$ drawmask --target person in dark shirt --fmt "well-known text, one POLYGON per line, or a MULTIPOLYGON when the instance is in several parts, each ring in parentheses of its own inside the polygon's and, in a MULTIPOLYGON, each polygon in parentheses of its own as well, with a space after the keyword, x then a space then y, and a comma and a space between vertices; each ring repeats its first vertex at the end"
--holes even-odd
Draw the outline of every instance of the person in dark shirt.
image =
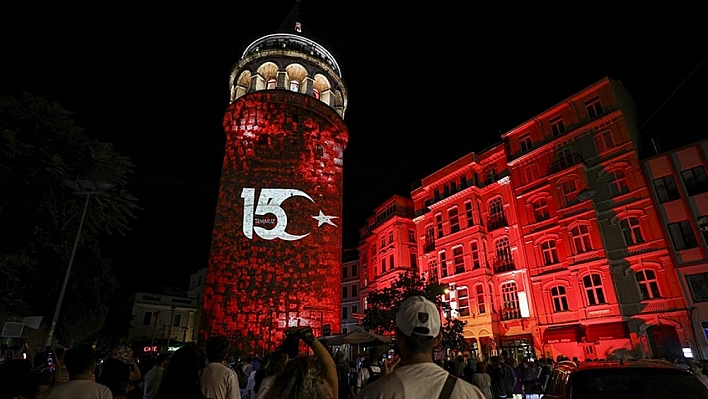
POLYGON ((488 371, 490 375, 491 379, 491 387, 492 393, 495 399, 507 398, 507 384, 505 376, 505 372, 502 365, 501 358, 498 356, 491 356, 490 359, 490 367, 488 371))

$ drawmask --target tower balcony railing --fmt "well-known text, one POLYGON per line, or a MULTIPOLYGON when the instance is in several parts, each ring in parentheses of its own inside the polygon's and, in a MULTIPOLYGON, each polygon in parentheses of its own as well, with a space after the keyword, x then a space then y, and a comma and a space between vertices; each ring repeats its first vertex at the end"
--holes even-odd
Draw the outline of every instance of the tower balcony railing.
POLYGON ((508 306, 506 307, 502 307, 500 310, 500 319, 503 320, 509 320, 520 319, 522 318, 521 313, 518 307, 512 307, 508 306))
POLYGON ((495 275, 497 273, 501 273, 515 270, 515 265, 512 254, 508 253, 509 254, 501 254, 497 256, 492 259, 492 264, 495 275))
POLYGON ((491 216, 487 219, 487 223, 488 231, 490 232, 499 228, 506 227, 508 226, 508 222, 505 214, 503 213, 502 213, 497 215, 491 216))
POLYGON ((559 159, 550 164, 547 169, 546 175, 550 175, 561 171, 575 165, 583 162, 583 158, 577 153, 574 153, 559 159))

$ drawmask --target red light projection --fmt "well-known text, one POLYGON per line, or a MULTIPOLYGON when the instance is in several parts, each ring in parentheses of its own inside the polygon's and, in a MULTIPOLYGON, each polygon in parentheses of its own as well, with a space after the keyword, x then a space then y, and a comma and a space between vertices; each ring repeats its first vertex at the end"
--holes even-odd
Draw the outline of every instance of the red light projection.
POLYGON ((223 122, 226 135, 226 146, 209 263, 205 286, 203 312, 201 317, 200 340, 218 334, 227 336, 242 350, 258 352, 264 348, 274 349, 284 337, 283 330, 291 326, 311 326, 319 336, 323 325, 330 324, 336 332, 340 325, 342 234, 341 230, 343 155, 348 139, 348 131, 341 117, 331 108, 313 97, 284 90, 266 90, 249 93, 228 106, 223 122))

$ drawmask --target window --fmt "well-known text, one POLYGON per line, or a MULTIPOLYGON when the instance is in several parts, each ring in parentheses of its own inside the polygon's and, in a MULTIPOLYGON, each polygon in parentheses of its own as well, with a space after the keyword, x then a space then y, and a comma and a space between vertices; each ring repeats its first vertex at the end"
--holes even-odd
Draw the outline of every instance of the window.
POLYGON ((466 201, 464 205, 465 207, 465 215, 467 224, 467 228, 468 227, 474 226, 474 218, 473 213, 472 202, 470 201, 466 201))
POLYGON ((697 247, 697 241, 691 226, 688 220, 669 224, 668 227, 675 250, 680 250, 697 247))
POLYGON ((510 246, 509 237, 503 237, 495 242, 496 255, 499 259, 508 260, 511 258, 510 246))
POLYGON ((352 308, 352 314, 358 313, 358 305, 352 305, 351 310, 352 308))
POLYGON ((479 253, 478 245, 477 241, 473 241, 470 243, 470 247, 472 258, 472 263, 473 269, 477 269, 481 267, 479 253))
POLYGON ((428 265, 430 273, 430 280, 428 281, 435 282, 438 280, 439 274, 439 266, 436 260, 431 260, 428 265))
POLYGON ((372 243, 371 250, 371 255, 373 259, 376 255, 376 244, 374 243, 372 243))
POLYGON ((493 167, 489 167, 486 172, 486 184, 490 184, 494 182, 496 177, 497 172, 496 167, 492 166, 493 167))
POLYGON ((434 243, 435 241, 435 231, 432 225, 427 225, 426 228, 426 234, 425 232, 426 238, 426 243, 434 243))
POLYGON ((348 291, 347 286, 343 286, 342 289, 342 298, 347 298, 348 291))
POLYGON ((486 310, 484 294, 483 285, 480 284, 475 287, 476 293, 476 298, 478 310, 478 314, 483 315, 481 314, 486 314, 486 310))
POLYGON ((589 118, 594 118, 604 113, 603 111, 599 96, 596 96, 585 102, 585 106, 587 110, 589 118))
POLYGON ((442 215, 440 214, 436 214, 435 219, 436 220, 437 236, 438 238, 442 238, 443 236, 443 226, 442 215))
POLYGON ((559 259, 555 240, 550 239, 541 243, 541 249, 544 261, 544 265, 550 265, 558 263, 559 259))
POLYGON ((382 249, 385 248, 386 244, 386 239, 385 235, 382 235, 381 238, 381 247, 382 249))
POLYGON ((291 80, 290 83, 290 90, 294 92, 299 92, 300 88, 300 82, 299 82, 295 80, 291 80))
POLYGON ((585 289, 586 297, 587 301, 589 305, 595 305, 602 304, 606 303, 602 286, 602 282, 600 274, 591 274, 583 277, 583 284, 585 289))
POLYGON ((551 296, 553 304, 554 312, 560 312, 569 310, 567 296, 565 287, 561 286, 556 286, 551 288, 551 296))
POLYGON ((269 79, 267 82, 267 89, 275 89, 276 87, 276 79, 269 79))
POLYGON ((441 277, 447 277, 448 275, 447 265, 446 256, 446 252, 442 250, 439 254, 440 259, 441 271, 441 277))
POLYGON ((532 163, 524 169, 526 181, 527 185, 535 181, 540 175, 540 170, 537 163, 532 163))
POLYGON ((388 242, 389 244, 393 243, 394 239, 394 235, 393 231, 389 231, 388 236, 388 242))
POLYGON ((181 314, 175 314, 173 318, 173 326, 175 327, 179 327, 181 324, 181 314))
POLYGON ((502 317, 507 319, 512 318, 518 318, 520 314, 519 309, 519 305, 517 293, 517 287, 516 283, 512 281, 502 284, 501 288, 502 294, 503 307, 502 312, 502 317))
POLYGON ((453 259, 455 270, 455 274, 465 273, 464 257, 463 254, 463 250, 462 246, 457 246, 453 248, 453 259))
POLYGON ((599 153, 605 152, 607 150, 615 146, 611 130, 607 130, 599 133, 595 135, 594 139, 597 151, 599 153))
POLYGON ((319 90, 313 88, 313 97, 317 98, 315 99, 320 99, 320 94, 319 90))
POLYGON ((459 220, 458 209, 457 207, 453 207, 448 210, 448 215, 450 223, 450 233, 454 233, 460 231, 460 225, 459 220))
POLYGON ((317 144, 315 152, 317 157, 323 157, 324 155, 324 150, 322 145, 317 144))
POLYGON ((624 171, 620 170, 614 170, 607 173, 607 178, 610 188, 611 193, 612 197, 628 193, 629 189, 627 182, 627 177, 624 171))
POLYGON ((145 325, 150 325, 152 321, 153 313, 154 312, 144 312, 143 323, 145 325))
POLYGON ((563 182, 561 186, 561 191, 565 207, 572 204, 577 196, 578 191, 576 183, 574 180, 563 182))
POLYGON ((389 266, 392 271, 395 267, 394 264, 395 266, 394 258, 394 254, 390 254, 389 257, 389 266))
POLYGON ((563 118, 561 115, 558 116, 550 119, 549 121, 551 128, 551 129, 553 136, 558 136, 565 132, 565 128, 563 118))
POLYGON ((416 253, 411 252, 409 255, 409 259, 411 268, 416 269, 417 267, 417 257, 416 253))
POLYGON ((467 288, 458 288, 457 293, 458 311, 460 316, 469 316, 470 314, 469 294, 467 288))
POLYGON ((592 247, 588 227, 584 225, 574 227, 571 231, 571 235, 576 255, 582 253, 592 250, 592 247))
POLYGON ((687 275, 686 279, 694 302, 708 302, 708 273, 702 273, 704 274, 687 275))
MULTIPOLYGON (((356 297, 358 294, 358 286, 356 285, 352 285, 351 288, 351 297, 356 297)), ((353 311, 355 312, 354 309, 353 311)))
POLYGON ((412 243, 415 243, 416 241, 415 236, 415 232, 413 229, 409 229, 408 232, 408 241, 412 243))
POLYGON ((702 215, 704 216, 699 216, 697 219, 697 223, 698 227, 701 232, 706 243, 708 243, 708 215, 702 215))
POLYGON ((620 225, 626 245, 629 246, 636 245, 645 242, 643 238, 640 226, 639 218, 635 217, 628 217, 620 221, 620 225))
POLYGON ((533 212, 534 214, 535 222, 539 222, 547 219, 550 217, 549 214, 547 201, 544 197, 533 202, 532 205, 533 212))
POLYGON ((344 279, 348 278, 348 267, 346 266, 345 265, 342 269, 342 278, 344 279))
POLYGON ((519 138, 520 147, 522 152, 528 152, 532 147, 532 142, 531 137, 529 133, 528 133, 521 135, 519 138))
POLYGON ((386 259, 383 257, 382 256, 381 263, 381 272, 382 274, 386 272, 386 259))
POLYGON ((703 166, 701 165, 695 167, 681 171, 681 175, 688 194, 690 196, 696 195, 701 193, 708 192, 708 177, 706 176, 706 172, 703 166))
POLYGON ((673 175, 667 175, 653 180, 655 190, 660 203, 663 203, 675 200, 681 198, 673 175))
POLYGON ((658 283, 655 272, 649 269, 645 269, 639 271, 635 273, 635 277, 639 286, 642 300, 644 300, 660 298, 660 294, 659 290, 658 283))
POLYGON ((358 265, 355 264, 351 266, 351 275, 352 277, 356 277, 358 274, 358 265))
POLYGON ((501 197, 497 197, 495 198, 489 202, 489 210, 490 218, 494 219, 495 218, 499 217, 504 213, 503 208, 502 199, 501 197))
POLYGON ((347 307, 342 307, 342 319, 347 319, 348 317, 347 307))

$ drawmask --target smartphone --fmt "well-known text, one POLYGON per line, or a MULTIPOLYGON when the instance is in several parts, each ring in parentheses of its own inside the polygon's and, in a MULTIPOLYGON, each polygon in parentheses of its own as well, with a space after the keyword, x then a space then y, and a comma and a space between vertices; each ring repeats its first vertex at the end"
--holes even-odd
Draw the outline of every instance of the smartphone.
POLYGON ((45 351, 46 355, 46 371, 50 373, 52 373, 56 371, 56 363, 54 351, 49 347, 47 347, 45 351))

